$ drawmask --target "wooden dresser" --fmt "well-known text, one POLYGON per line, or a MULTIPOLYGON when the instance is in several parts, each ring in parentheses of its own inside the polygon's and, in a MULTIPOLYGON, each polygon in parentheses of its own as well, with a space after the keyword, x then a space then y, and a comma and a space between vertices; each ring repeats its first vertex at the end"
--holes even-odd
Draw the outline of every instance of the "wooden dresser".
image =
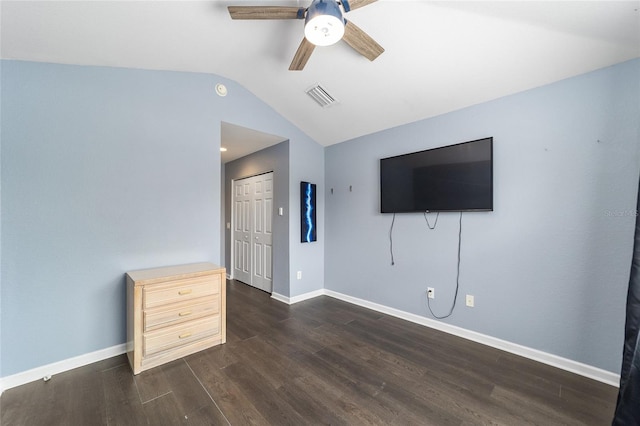
POLYGON ((127 354, 134 374, 218 344, 226 343, 226 269, 210 263, 192 264, 133 271, 127 273, 127 354))

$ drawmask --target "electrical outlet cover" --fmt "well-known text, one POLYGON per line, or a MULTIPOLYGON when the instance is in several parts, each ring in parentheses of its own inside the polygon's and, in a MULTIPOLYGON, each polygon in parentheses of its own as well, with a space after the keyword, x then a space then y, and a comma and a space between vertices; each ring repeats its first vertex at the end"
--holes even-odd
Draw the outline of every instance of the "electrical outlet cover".
POLYGON ((469 307, 474 307, 474 296, 472 295, 466 295, 466 306, 469 307))

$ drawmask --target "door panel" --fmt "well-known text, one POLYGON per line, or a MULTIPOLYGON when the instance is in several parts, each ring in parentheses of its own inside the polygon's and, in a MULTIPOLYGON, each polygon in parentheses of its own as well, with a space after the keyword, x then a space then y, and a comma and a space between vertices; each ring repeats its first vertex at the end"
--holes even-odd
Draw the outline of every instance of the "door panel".
POLYGON ((272 287, 271 264, 272 260, 270 254, 272 250, 272 235, 270 231, 273 227, 271 222, 273 215, 273 174, 269 173, 255 177, 257 179, 254 192, 254 208, 255 228, 253 233, 254 249, 253 255, 255 268, 252 277, 252 284, 257 287, 268 292, 272 292, 272 287))
POLYGON ((262 252, 263 246, 259 243, 255 243, 253 252, 254 266, 253 272, 254 276, 263 276, 263 259, 262 252))
POLYGON ((265 272, 264 274, 265 278, 272 282, 273 277, 272 272, 272 263, 273 259, 272 254, 272 247, 273 246, 269 245, 265 247, 265 252, 264 256, 265 262, 265 272))
POLYGON ((238 280, 249 283, 251 279, 251 256, 250 241, 251 236, 250 227, 251 222, 249 221, 250 210, 249 206, 251 193, 248 182, 238 181, 234 181, 234 211, 233 242, 234 246, 233 277, 238 280))
POLYGON ((254 232, 259 233, 263 233, 264 217, 264 213, 262 203, 263 205, 263 199, 255 199, 254 202, 254 232))
POLYGON ((234 182, 234 199, 233 204, 235 211, 233 215, 235 222, 233 227, 234 255, 234 278, 268 292, 272 292, 272 273, 273 251, 272 247, 273 211, 273 172, 235 181, 234 182))

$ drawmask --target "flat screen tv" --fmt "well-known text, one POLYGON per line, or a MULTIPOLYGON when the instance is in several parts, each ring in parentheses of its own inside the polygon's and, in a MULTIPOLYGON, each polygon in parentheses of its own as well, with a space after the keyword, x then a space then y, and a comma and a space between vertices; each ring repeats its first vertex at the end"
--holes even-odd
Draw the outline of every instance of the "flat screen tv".
POLYGON ((380 159, 380 179, 381 213, 387 213, 469 211, 493 211, 493 137, 473 141, 380 159))

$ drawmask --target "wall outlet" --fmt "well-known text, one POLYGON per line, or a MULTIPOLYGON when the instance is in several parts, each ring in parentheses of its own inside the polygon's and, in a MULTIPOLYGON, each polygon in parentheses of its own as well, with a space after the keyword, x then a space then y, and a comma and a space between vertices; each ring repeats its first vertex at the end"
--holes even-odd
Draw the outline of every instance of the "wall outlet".
POLYGON ((297 271, 297 275, 296 276, 298 280, 302 279, 302 271, 297 271))
POLYGON ((431 287, 428 287, 427 292, 427 297, 431 299, 434 299, 435 297, 435 289, 431 287))
POLYGON ((469 307, 474 307, 474 296, 472 295, 466 295, 466 306, 469 307))

